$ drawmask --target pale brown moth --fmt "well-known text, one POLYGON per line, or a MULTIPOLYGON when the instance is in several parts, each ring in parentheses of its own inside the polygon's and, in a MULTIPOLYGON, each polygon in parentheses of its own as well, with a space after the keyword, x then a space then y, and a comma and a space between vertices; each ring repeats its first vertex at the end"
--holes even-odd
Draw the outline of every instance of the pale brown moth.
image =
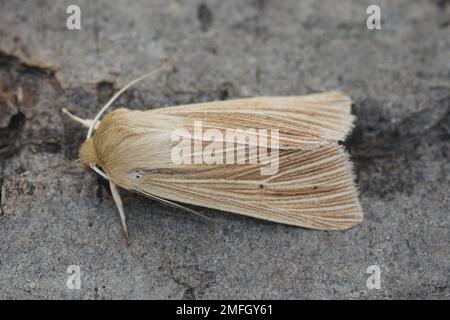
MULTIPOLYGON (((64 110, 72 118, 90 129, 86 140, 80 149, 79 160, 93 169, 109 181, 113 197, 118 207, 125 239, 128 244, 128 235, 122 203, 117 186, 146 195, 151 198, 195 212, 171 201, 211 208, 280 223, 308 228, 327 230, 347 229, 361 222, 363 215, 354 181, 351 163, 348 155, 338 143, 348 135, 355 119, 351 114, 351 100, 347 95, 337 91, 302 96, 250 98, 167 107, 143 111, 132 111, 122 108, 109 113, 100 123, 99 118, 121 93, 148 74, 132 82, 111 98, 94 120, 85 120, 77 117, 64 110), (239 143, 226 141, 225 128, 279 130, 279 147, 269 150, 278 154, 278 171, 271 175, 261 175, 262 163, 230 164, 175 164, 172 160, 172 150, 177 142, 171 139, 172 132, 178 129, 192 133, 195 120, 201 120, 204 128, 214 128, 223 133, 226 142, 248 151, 252 145, 251 138, 239 143)), ((214 152, 225 152, 226 143, 222 149, 214 152)), ((150 74, 163 69, 165 64, 150 74)), ((202 145, 212 141, 201 141, 202 145)))

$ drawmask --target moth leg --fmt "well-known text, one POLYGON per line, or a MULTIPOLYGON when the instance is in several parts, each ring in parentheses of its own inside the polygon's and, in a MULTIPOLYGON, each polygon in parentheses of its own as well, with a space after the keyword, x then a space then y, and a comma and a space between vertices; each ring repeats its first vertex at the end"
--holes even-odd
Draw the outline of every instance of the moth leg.
MULTIPOLYGON (((91 125, 93 121, 93 119, 83 119, 75 115, 70 112, 65 108, 63 108, 62 111, 65 114, 71 118, 71 119, 80 124, 84 127, 89 128, 91 125)), ((96 130, 97 128, 100 123, 101 122, 98 122, 95 127, 96 130)))
POLYGON ((127 246, 129 245, 128 230, 127 232, 126 217, 123 208, 123 206, 119 191, 116 185, 110 180, 109 182, 112 195, 118 209, 120 217, 122 229, 122 232, 124 237, 125 245, 127 246))

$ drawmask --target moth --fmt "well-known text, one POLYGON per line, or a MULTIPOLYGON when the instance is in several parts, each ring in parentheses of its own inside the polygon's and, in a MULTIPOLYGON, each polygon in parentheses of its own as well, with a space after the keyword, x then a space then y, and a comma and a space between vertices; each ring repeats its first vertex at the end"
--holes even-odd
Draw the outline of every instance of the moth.
POLYGON ((351 113, 351 99, 340 90, 303 96, 273 97, 258 97, 166 107, 144 111, 133 111, 123 108, 110 112, 99 122, 100 117, 122 92, 134 84, 166 67, 164 64, 152 72, 130 83, 114 95, 93 120, 82 119, 64 110, 74 120, 89 128, 87 139, 82 145, 79 152, 79 161, 90 167, 109 181, 112 194, 119 211, 125 242, 129 242, 125 215, 118 187, 137 192, 156 200, 193 212, 179 203, 211 208, 279 223, 308 228, 324 230, 340 230, 349 228, 361 222, 363 216, 349 156, 338 142, 344 140, 352 129, 355 118, 351 113), (264 175, 262 170, 270 167, 269 162, 253 161, 263 154, 264 148, 266 153, 276 157, 276 169, 264 175), (212 137, 196 133, 195 125, 200 122, 203 130, 211 130, 223 141, 213 141, 212 137), (202 162, 204 147, 208 148, 214 142, 214 161, 202 162), (245 140, 226 135, 231 127, 247 134, 245 140), (189 156, 184 155, 183 161, 174 161, 174 151, 189 150, 189 156), (229 149, 237 150, 246 160, 235 163, 236 155, 229 156, 229 149), (192 139, 180 147, 180 136, 192 139), (174 132, 183 133, 174 140, 174 132), (276 138, 268 132, 277 132, 276 138))

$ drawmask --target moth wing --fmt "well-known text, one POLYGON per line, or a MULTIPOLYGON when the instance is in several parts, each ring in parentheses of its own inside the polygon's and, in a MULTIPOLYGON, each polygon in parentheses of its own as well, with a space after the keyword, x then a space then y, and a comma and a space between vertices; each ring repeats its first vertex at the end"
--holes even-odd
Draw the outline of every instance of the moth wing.
POLYGON ((354 184, 352 170, 346 153, 338 144, 334 143, 311 150, 280 150, 278 169, 274 175, 261 175, 262 164, 228 165, 208 165, 204 164, 194 165, 183 165, 172 168, 148 170, 133 183, 132 189, 138 192, 189 204, 207 207, 285 224, 324 230, 344 229, 349 228, 362 221, 363 215, 354 184))
MULTIPOLYGON (((230 140, 226 137, 226 128, 238 128, 242 130, 253 129, 275 129, 279 130, 279 149, 312 149, 318 146, 345 139, 353 125, 354 118, 351 114, 351 98, 339 91, 332 91, 324 93, 302 96, 280 97, 262 97, 220 101, 161 108, 152 110, 153 113, 177 116, 185 120, 185 127, 193 132, 194 121, 201 120, 203 129, 220 129, 226 141, 230 140)), ((264 137, 263 133, 259 132, 259 136, 264 137)), ((270 139, 271 132, 266 135, 270 139)), ((258 141, 260 146, 265 144, 258 141)))

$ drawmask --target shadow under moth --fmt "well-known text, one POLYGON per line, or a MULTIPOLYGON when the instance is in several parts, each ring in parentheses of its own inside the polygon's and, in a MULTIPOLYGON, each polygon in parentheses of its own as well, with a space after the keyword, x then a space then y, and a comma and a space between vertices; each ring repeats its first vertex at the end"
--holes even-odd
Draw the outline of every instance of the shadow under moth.
POLYGON ((100 121, 101 116, 124 91, 139 81, 167 67, 167 63, 131 82, 114 95, 93 120, 80 118, 63 109, 66 114, 89 129, 87 139, 82 145, 79 152, 79 160, 109 181, 112 194, 119 211, 125 241, 128 245, 128 234, 123 206, 117 186, 142 194, 161 202, 196 213, 178 203, 183 203, 211 208, 284 224, 323 230, 337 230, 349 228, 361 222, 364 217, 359 201, 349 156, 337 142, 345 139, 353 125, 354 118, 351 114, 351 99, 346 95, 338 91, 301 96, 249 98, 166 107, 144 111, 132 111, 122 108, 109 113, 100 121), (245 134, 243 139, 230 134, 231 129, 245 134), (276 166, 272 166, 266 159, 276 160, 276 166), (197 132, 199 122, 205 134, 197 132), (180 150, 189 152, 180 157, 180 150), (244 157, 245 161, 239 160, 239 155, 244 157))

